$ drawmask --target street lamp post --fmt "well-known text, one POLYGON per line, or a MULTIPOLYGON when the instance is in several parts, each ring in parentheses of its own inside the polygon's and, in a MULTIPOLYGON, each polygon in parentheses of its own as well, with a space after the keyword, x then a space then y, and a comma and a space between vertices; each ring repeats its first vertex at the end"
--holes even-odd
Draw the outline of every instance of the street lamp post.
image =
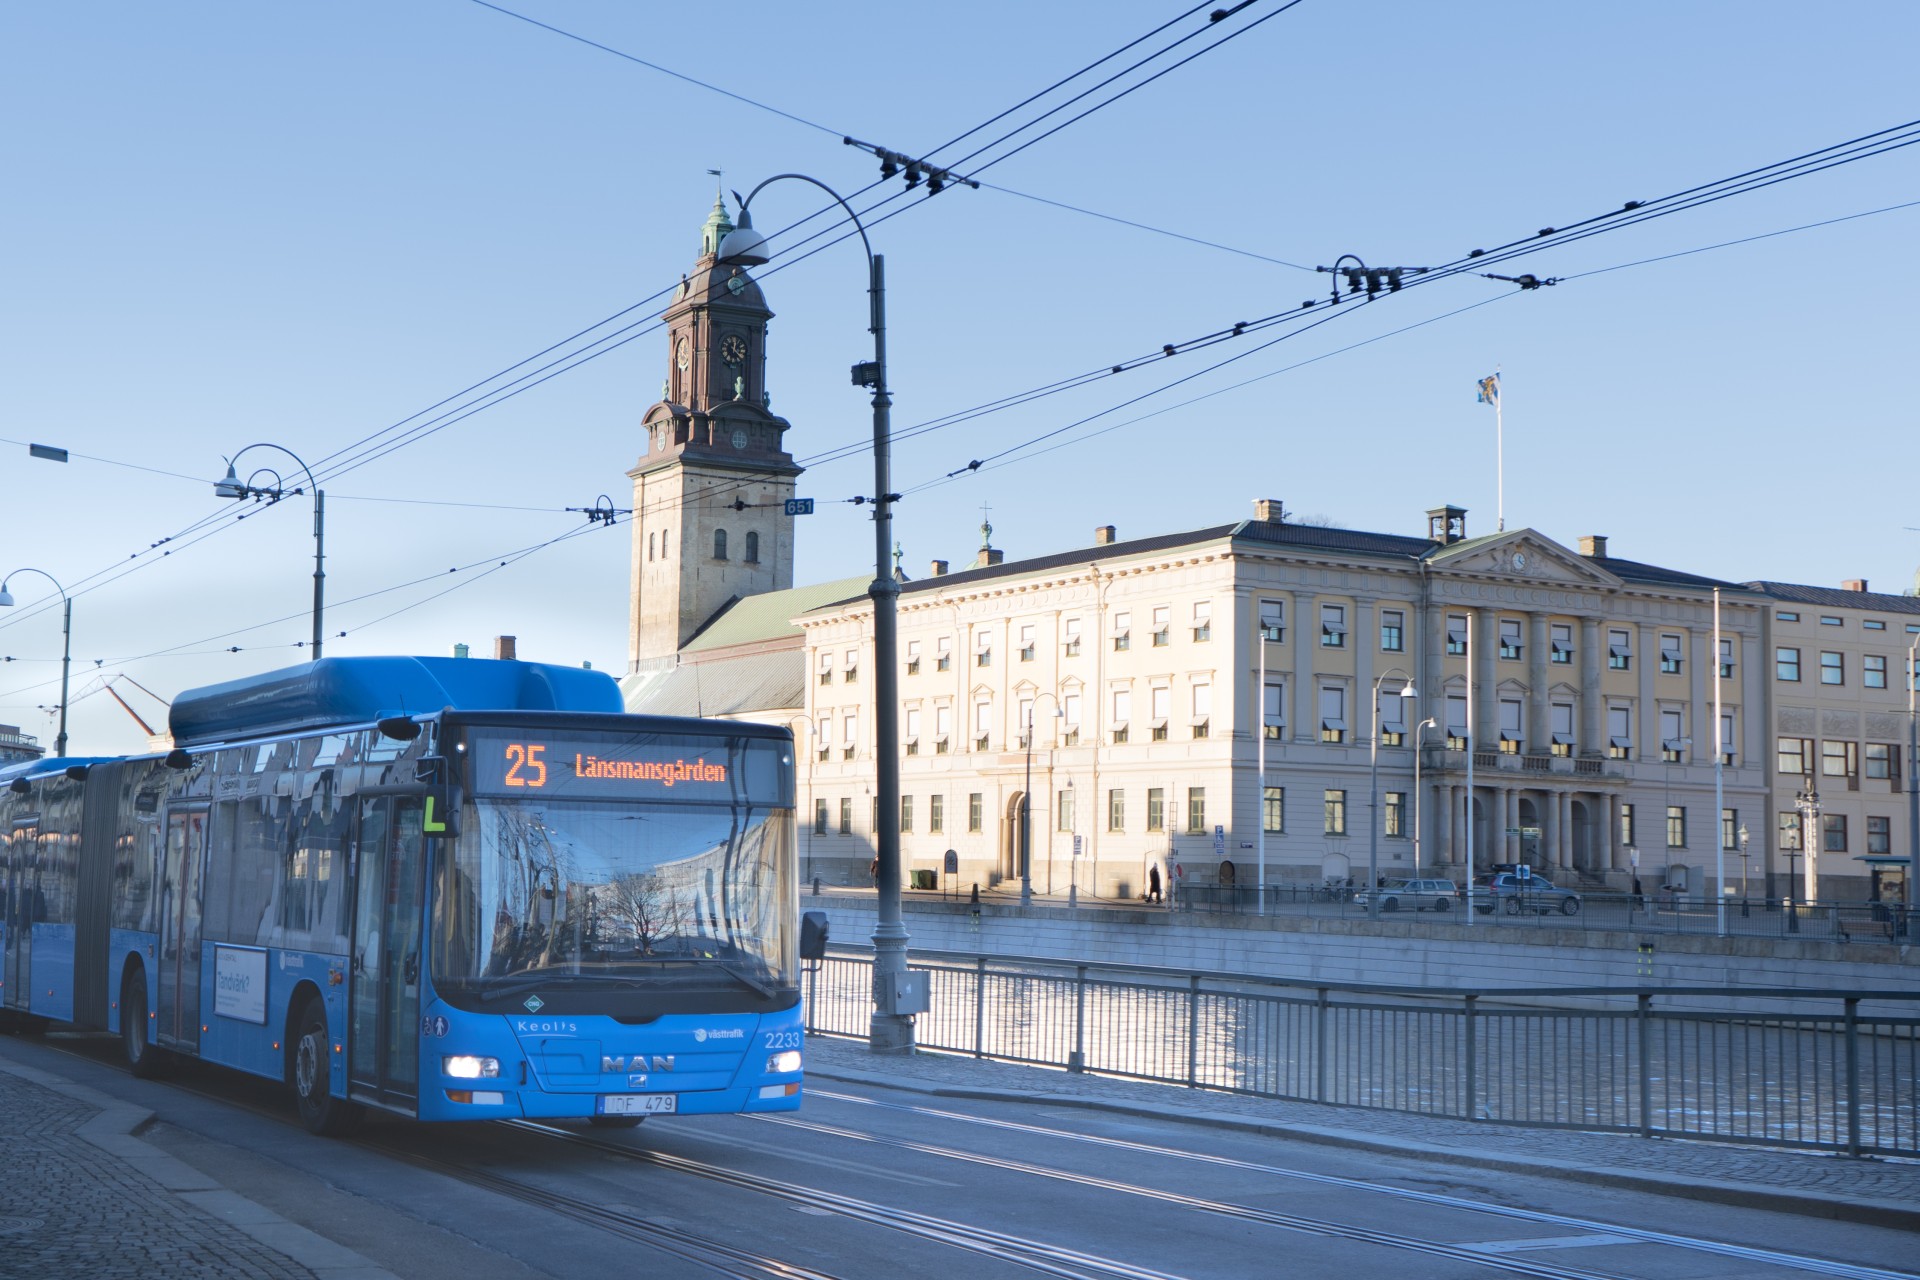
POLYGON ((1378 876, 1379 798, 1377 763, 1379 734, 1379 693, 1381 685, 1389 676, 1398 675, 1408 681, 1400 695, 1404 699, 1418 698, 1417 690, 1411 677, 1396 666, 1376 677, 1372 684, 1371 703, 1372 731, 1370 737, 1370 824, 1368 887, 1368 913, 1370 918, 1378 919, 1381 895, 1378 876))
POLYGON ((1920 714, 1916 713, 1916 688, 1920 688, 1920 635, 1910 645, 1907 677, 1909 700, 1909 749, 1907 761, 1908 776, 1909 856, 1902 903, 1903 912, 1910 910, 1919 898, 1916 893, 1920 890, 1920 714))
POLYGON ((1053 718, 1061 718, 1064 714, 1059 704, 1057 695, 1049 691, 1041 691, 1028 704, 1025 731, 1025 780, 1022 798, 1020 821, 1020 867, 1021 885, 1020 900, 1023 905, 1030 904, 1032 899, 1031 882, 1031 785, 1034 727, 1034 710, 1040 697, 1054 698, 1053 718))
POLYGON ((1422 831, 1421 808, 1422 796, 1421 773, 1425 728, 1437 726, 1436 718, 1429 717, 1419 722, 1415 729, 1414 756, 1413 841, 1413 876, 1420 876, 1422 831))
POLYGON ((868 590, 874 609, 876 724, 876 786, 883 819, 878 834, 878 918, 874 934, 873 1009, 870 1021, 870 1048, 876 1052, 905 1053, 914 1047, 912 1012, 902 1012, 901 998, 907 977, 907 935, 901 911, 901 863, 898 824, 900 790, 899 717, 896 610, 899 588, 890 571, 892 503, 899 497, 890 490, 890 398, 885 377, 884 258, 873 253, 866 231, 852 207, 831 187, 805 174, 781 173, 760 182, 740 203, 739 219, 717 248, 717 260, 753 267, 771 260, 766 241, 752 226, 748 207, 761 190, 780 180, 799 180, 822 190, 843 209, 859 235, 869 264, 870 328, 874 342, 873 360, 853 365, 853 384, 871 388, 874 477, 875 577, 868 590))
POLYGON ((217 496, 233 499, 263 498, 275 503, 290 493, 300 493, 299 489, 287 490, 281 482, 278 473, 265 468, 274 476, 275 484, 271 486, 255 486, 252 482, 261 472, 255 470, 244 483, 238 478, 235 463, 252 449, 267 448, 286 454, 302 467, 314 497, 315 566, 313 576, 312 632, 311 639, 312 659, 317 661, 322 657, 323 639, 324 565, 324 496, 306 463, 296 454, 282 446, 268 442, 259 442, 245 447, 230 458, 226 476, 214 483, 217 496))
MULTIPOLYGON (((1802 817, 1802 856, 1804 863, 1801 873, 1804 877, 1802 899, 1810 904, 1816 900, 1817 873, 1816 859, 1821 799, 1814 783, 1812 773, 1804 775, 1804 788, 1797 794, 1794 802, 1802 817)), ((1791 931, 1799 931, 1798 910, 1794 900, 1793 875, 1789 875, 1789 915, 1788 926, 1791 931)))
POLYGON ((16 602, 6 588, 6 581, 18 573, 35 573, 52 582, 60 593, 63 603, 63 649, 58 728, 54 756, 63 758, 66 754, 68 739, 67 725, 69 693, 71 618, 71 601, 61 584, 45 571, 34 568, 21 568, 10 573, 5 580, 0 580, 0 607, 12 607, 16 602))
POLYGON ((1741 862, 1741 878, 1740 893, 1742 918, 1748 917, 1749 911, 1747 898, 1748 888, 1748 867, 1750 832, 1743 822, 1738 829, 1737 836, 1741 862))

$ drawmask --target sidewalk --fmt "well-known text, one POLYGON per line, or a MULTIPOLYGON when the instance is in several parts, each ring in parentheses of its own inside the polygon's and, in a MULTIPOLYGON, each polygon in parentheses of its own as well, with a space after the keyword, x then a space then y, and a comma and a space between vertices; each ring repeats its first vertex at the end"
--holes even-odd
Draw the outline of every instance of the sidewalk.
POLYGON ((0 1278, 151 1280, 396 1280, 366 1259, 274 1213, 137 1137, 153 1113, 30 1067, 0 1060, 0 1250, 0 1278))
POLYGON ((806 1044, 809 1077, 896 1088, 935 1096, 1087 1108, 1225 1128, 1529 1175, 1556 1177, 1679 1197, 1920 1232, 1920 1161, 1860 1158, 1734 1144, 1544 1129, 1235 1095, 926 1052, 900 1057, 873 1055, 863 1041, 810 1035, 806 1044))

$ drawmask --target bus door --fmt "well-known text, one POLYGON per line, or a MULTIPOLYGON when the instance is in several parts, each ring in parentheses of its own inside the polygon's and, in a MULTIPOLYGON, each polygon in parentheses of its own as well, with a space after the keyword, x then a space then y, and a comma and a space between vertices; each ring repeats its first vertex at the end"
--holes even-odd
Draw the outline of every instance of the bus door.
POLYGON ((0 894, 4 894, 4 907, 0 909, 0 948, 4 948, 4 962, 0 972, 4 985, 0 992, 0 1005, 25 1009, 29 1006, 32 925, 36 917, 33 910, 37 892, 38 819, 30 819, 13 825, 7 848, 0 860, 0 894))
POLYGON ((201 883, 208 827, 208 808, 203 804, 190 807, 169 807, 162 869, 160 935, 156 983, 156 1042, 197 1052, 200 1030, 201 883))
POLYGON ((420 988, 423 965, 422 850, 422 803, 418 797, 387 795, 361 800, 355 850, 355 905, 350 1003, 349 1065, 352 1091, 391 1104, 409 1104, 417 1097, 420 1030, 420 988))

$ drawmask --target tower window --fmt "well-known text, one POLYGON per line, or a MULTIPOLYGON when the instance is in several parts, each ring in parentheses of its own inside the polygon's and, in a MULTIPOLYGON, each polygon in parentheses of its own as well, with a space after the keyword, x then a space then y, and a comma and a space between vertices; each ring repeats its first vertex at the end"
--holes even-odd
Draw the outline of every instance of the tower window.
POLYGON ((715 529, 713 558, 717 560, 724 560, 728 559, 727 548, 727 537, 725 529, 715 529))
POLYGON ((655 543, 657 534, 650 532, 648 540, 648 558, 649 562, 653 561, 655 557, 655 543))
POLYGON ((759 538, 757 532, 748 532, 745 541, 745 547, 744 562, 751 564, 759 564, 759 538))

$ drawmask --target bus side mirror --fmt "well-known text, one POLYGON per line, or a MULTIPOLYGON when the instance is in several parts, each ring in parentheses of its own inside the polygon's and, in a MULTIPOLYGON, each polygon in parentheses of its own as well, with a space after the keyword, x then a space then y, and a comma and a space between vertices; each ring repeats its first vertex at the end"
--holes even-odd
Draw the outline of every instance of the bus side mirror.
POLYGON ((799 951, 802 960, 818 961, 824 958, 830 931, 827 914, 820 911, 808 911, 802 915, 799 951))
POLYGON ((460 835, 464 796, 459 788, 441 784, 428 786, 423 803, 423 834, 430 839, 455 839, 460 835))

